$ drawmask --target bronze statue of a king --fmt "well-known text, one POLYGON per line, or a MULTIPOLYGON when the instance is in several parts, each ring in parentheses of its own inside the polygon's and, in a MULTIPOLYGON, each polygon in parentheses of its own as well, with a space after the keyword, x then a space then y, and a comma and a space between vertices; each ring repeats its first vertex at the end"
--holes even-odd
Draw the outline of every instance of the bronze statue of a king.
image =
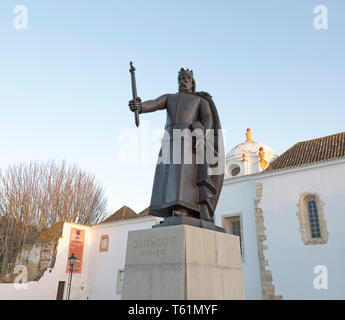
POLYGON ((164 217, 164 221, 161 226, 180 224, 187 224, 220 231, 219 227, 215 227, 213 217, 224 179, 224 148, 219 117, 214 103, 211 96, 205 92, 196 92, 196 85, 192 70, 182 68, 178 75, 178 93, 165 94, 155 99, 142 102, 140 98, 135 96, 129 103, 131 111, 141 114, 165 109, 167 114, 164 135, 155 174, 149 213, 155 216, 164 217))

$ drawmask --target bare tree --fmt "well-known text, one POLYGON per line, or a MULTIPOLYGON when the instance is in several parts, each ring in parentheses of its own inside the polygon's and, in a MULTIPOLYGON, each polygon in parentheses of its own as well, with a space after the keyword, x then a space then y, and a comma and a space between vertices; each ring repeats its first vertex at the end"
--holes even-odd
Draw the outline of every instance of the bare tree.
POLYGON ((89 225, 97 223, 103 219, 105 215, 106 200, 102 186, 98 183, 93 175, 84 172, 74 165, 67 167, 65 161, 59 164, 50 161, 46 163, 33 162, 29 164, 21 164, 9 167, 4 172, 0 172, 0 265, 2 274, 7 271, 9 266, 15 257, 20 247, 27 241, 34 241, 42 231, 60 221, 72 222, 89 225))

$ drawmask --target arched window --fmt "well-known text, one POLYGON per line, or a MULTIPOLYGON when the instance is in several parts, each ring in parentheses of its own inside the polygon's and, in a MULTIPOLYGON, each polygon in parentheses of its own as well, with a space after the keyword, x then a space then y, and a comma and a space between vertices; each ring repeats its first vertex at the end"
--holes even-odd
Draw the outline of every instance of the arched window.
POLYGON ((304 244, 308 245, 319 244, 327 243, 328 239, 328 234, 325 217, 324 216, 323 204, 318 195, 314 193, 305 193, 301 195, 298 205, 299 211, 296 213, 300 223, 300 230, 304 244))
POLYGON ((308 200, 308 214, 310 227, 311 237, 314 238, 320 238, 321 236, 319 219, 318 214, 317 206, 316 201, 312 199, 313 200, 308 200))

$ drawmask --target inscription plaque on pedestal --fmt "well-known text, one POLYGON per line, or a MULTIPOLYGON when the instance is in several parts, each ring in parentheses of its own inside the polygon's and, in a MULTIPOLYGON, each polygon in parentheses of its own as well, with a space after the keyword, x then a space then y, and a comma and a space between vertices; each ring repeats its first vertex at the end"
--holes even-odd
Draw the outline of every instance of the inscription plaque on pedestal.
POLYGON ((238 237, 225 233, 184 225, 179 225, 146 230, 133 231, 129 232, 128 237, 125 272, 122 296, 122 300, 151 300, 218 299, 244 299, 244 287, 242 273, 240 248, 238 237))

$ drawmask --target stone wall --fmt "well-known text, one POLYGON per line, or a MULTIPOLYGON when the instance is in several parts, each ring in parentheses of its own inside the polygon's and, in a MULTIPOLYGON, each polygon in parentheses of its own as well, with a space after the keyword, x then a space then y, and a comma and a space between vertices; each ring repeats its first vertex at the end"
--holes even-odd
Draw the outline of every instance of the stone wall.
POLYGON ((267 269, 268 265, 268 261, 265 257, 264 252, 268 247, 263 243, 266 239, 263 211, 259 206, 262 196, 263 190, 263 186, 261 182, 256 182, 256 199, 254 199, 254 207, 256 224, 257 240, 258 253, 260 268, 260 273, 262 289, 262 296, 264 300, 281 300, 283 296, 279 295, 275 295, 275 286, 273 285, 273 281, 271 271, 267 269))
POLYGON ((10 283, 14 282, 16 275, 15 269, 19 266, 25 266, 27 273, 27 281, 38 281, 43 275, 48 268, 53 268, 55 263, 57 250, 58 240, 62 235, 64 222, 62 221, 57 223, 50 228, 42 232, 41 233, 34 243, 27 243, 23 245, 16 258, 15 261, 9 270, 0 280, 0 282, 10 283))

